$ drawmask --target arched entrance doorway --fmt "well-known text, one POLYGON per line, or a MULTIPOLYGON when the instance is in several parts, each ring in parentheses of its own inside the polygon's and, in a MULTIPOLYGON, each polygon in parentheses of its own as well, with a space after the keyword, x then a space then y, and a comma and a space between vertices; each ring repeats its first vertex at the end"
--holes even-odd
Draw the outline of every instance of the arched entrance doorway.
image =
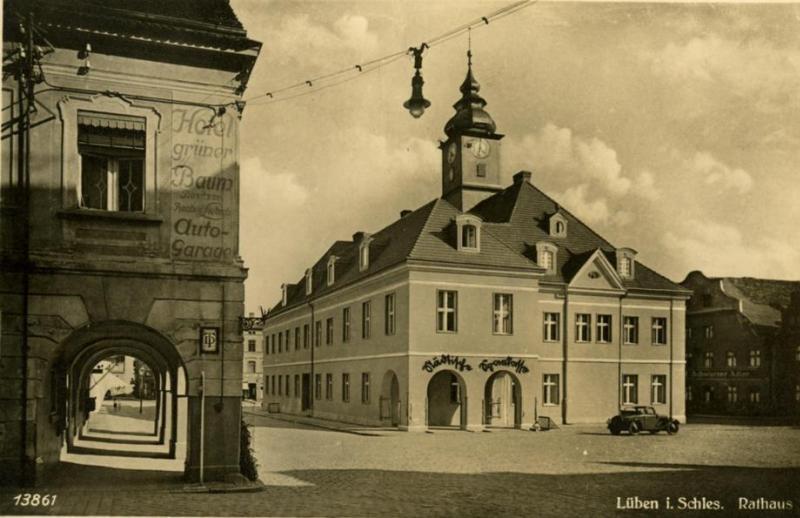
MULTIPOLYGON (((180 460, 186 457, 187 413, 186 389, 187 385, 186 372, 178 351, 170 341, 156 331, 139 324, 121 321, 90 324, 76 331, 63 342, 60 358, 53 366, 54 392, 58 394, 54 406, 59 411, 64 444, 60 460, 81 461, 76 455, 102 455, 180 460), (148 400, 148 419, 143 423, 136 422, 139 406, 125 410, 123 406, 104 401, 106 395, 111 395, 114 383, 103 383, 113 375, 114 365, 119 358, 132 358, 129 368, 135 368, 142 416, 144 412, 144 398, 148 400)), ((173 470, 183 470, 183 462, 175 462, 173 470)), ((158 469, 165 469, 163 462, 158 465, 158 469)))
POLYGON ((467 420, 467 394, 465 382, 461 376, 454 371, 447 370, 436 373, 430 380, 427 389, 427 400, 426 417, 428 426, 434 426, 457 427, 466 430, 467 420))
POLYGON ((401 412, 399 392, 400 392, 398 377, 393 371, 389 370, 384 375, 382 384, 380 400, 380 418, 382 422, 391 426, 398 426, 400 423, 400 416, 401 412))
POLYGON ((521 427, 522 415, 521 386, 519 381, 515 375, 506 371, 500 371, 491 375, 486 382, 484 392, 484 421, 487 426, 511 428, 517 428, 521 427))

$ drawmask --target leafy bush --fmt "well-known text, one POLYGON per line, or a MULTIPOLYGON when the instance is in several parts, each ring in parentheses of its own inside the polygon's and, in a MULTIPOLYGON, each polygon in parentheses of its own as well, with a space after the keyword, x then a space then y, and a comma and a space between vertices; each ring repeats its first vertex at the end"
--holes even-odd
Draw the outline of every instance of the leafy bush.
POLYGON ((258 480, 258 464, 255 458, 251 444, 252 440, 251 432, 248 426, 242 418, 241 424, 240 443, 240 473, 248 479, 252 481, 258 480))

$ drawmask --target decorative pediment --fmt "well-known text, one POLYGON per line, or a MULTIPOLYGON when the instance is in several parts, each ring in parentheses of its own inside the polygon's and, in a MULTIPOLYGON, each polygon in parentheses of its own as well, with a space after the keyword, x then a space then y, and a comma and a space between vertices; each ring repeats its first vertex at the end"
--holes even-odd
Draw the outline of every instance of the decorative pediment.
POLYGON ((569 282, 569 290, 576 290, 594 292, 604 292, 621 293, 625 291, 621 280, 614 267, 608 260, 603 252, 598 248, 584 263, 569 282))

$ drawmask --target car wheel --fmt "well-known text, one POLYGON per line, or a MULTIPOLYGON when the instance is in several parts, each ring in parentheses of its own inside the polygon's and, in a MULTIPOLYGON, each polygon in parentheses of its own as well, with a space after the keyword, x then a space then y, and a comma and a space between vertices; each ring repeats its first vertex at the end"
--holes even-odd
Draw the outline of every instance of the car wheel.
POLYGON ((679 426, 677 422, 670 422, 667 427, 667 430, 668 434, 674 434, 678 433, 679 427, 679 426))
POLYGON ((619 435, 621 431, 619 428, 620 427, 613 426, 609 428, 612 435, 619 435))
POLYGON ((639 427, 637 423, 636 422, 632 422, 629 426, 628 430, 631 435, 637 435, 639 431, 639 427))

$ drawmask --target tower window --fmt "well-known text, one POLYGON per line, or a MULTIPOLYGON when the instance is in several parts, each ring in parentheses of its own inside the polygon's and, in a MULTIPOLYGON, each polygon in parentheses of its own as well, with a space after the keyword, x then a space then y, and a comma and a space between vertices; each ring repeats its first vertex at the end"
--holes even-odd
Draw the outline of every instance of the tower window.
POLYGON ((476 169, 476 173, 477 177, 481 177, 482 178, 486 177, 486 164, 484 163, 478 163, 476 169))

